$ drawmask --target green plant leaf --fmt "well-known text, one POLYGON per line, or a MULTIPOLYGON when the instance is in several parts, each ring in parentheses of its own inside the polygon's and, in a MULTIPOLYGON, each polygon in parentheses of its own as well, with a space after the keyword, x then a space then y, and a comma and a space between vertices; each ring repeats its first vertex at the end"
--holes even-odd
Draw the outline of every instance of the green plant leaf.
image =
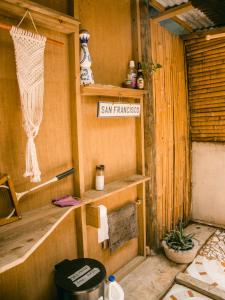
POLYGON ((192 249, 194 247, 194 243, 193 240, 194 234, 192 233, 185 235, 184 230, 184 223, 181 221, 179 221, 179 222, 175 229, 173 230, 172 230, 165 235, 164 239, 169 247, 177 251, 183 251, 192 249))

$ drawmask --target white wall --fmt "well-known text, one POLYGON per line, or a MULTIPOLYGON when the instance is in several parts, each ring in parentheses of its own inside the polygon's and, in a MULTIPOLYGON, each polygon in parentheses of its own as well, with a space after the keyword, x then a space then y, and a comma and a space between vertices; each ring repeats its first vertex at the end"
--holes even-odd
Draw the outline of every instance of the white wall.
POLYGON ((225 226, 225 144, 217 143, 201 143, 194 142, 192 145, 192 218, 194 219, 225 226))

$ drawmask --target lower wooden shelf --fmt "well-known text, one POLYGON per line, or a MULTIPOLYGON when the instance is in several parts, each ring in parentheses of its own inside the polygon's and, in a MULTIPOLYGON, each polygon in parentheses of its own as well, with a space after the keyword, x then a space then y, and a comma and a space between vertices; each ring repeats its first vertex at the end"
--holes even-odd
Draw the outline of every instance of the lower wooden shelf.
POLYGON ((73 210, 79 206, 77 206, 60 208, 50 204, 41 208, 23 214, 22 219, 18 221, 0 227, 0 273, 4 272, 11 268, 24 262, 51 233, 64 218, 73 210))
POLYGON ((2 273, 13 267, 22 263, 44 242, 51 233, 65 218, 69 213, 77 208, 104 198, 133 186, 137 185, 149 180, 149 177, 138 175, 134 175, 105 185, 104 191, 90 190, 84 193, 80 204, 76 206, 60 208, 50 204, 41 208, 30 211, 31 212, 24 213, 21 220, 5 225, 0 227, 0 273, 2 273))

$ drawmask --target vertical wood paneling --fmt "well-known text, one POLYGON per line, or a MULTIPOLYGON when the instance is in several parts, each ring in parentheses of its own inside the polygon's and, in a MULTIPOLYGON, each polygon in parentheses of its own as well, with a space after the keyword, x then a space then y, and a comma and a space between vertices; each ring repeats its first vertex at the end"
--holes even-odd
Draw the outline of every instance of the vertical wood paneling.
MULTIPOLYGON (((119 179, 142 171, 142 167, 140 161, 142 160, 143 150, 139 151, 142 146, 138 138, 140 134, 140 125, 135 118, 119 118, 105 119, 97 118, 96 113, 98 101, 128 102, 139 101, 118 97, 94 97, 82 96, 82 131, 84 166, 84 183, 85 191, 95 187, 95 168, 97 164, 105 164, 105 182, 108 183, 119 179)), ((126 77, 128 68, 128 63, 132 58, 131 14, 130 7, 130 0, 126 0, 122 1, 118 0, 111 2, 106 0, 92 1, 80 1, 80 14, 81 28, 87 29, 90 33, 89 48, 93 63, 92 67, 95 83, 114 85, 120 86, 126 77)), ((87 247, 88 255, 103 262, 109 274, 116 271, 132 259, 139 254, 143 255, 145 249, 138 249, 138 240, 134 239, 113 254, 109 252, 109 249, 103 250, 97 240, 97 229, 89 226, 87 228, 87 247)), ((109 211, 121 207, 130 201, 134 201, 141 193, 137 188, 133 188, 104 199, 98 203, 106 206, 109 211)))
POLYGON ((39 4, 50 8, 56 10, 65 14, 72 15, 73 11, 72 13, 71 7, 73 7, 73 0, 39 0, 33 0, 33 2, 35 2, 39 4))
POLYGON ((107 84, 120 86, 127 76, 128 63, 132 58, 132 42, 131 29, 130 6, 130 0, 117 1, 99 0, 97 1, 87 0, 85 1, 80 1, 80 19, 81 23, 80 28, 84 28, 88 30, 90 34, 89 47, 90 52, 93 63, 92 62, 92 67, 95 83, 107 84))
MULTIPOLYGON (((35 140, 38 158, 42 175, 42 182, 73 166, 73 158, 71 138, 71 103, 73 99, 70 92, 70 75, 69 71, 71 67, 68 54, 69 50, 68 39, 66 35, 57 32, 42 28, 38 26, 39 33, 63 42, 62 46, 54 45, 47 43, 45 51, 45 83, 43 119, 38 136, 35 140)), ((0 274, 0 300, 27 299, 56 299, 54 280, 54 265, 66 258, 73 259, 78 256, 77 250, 76 227, 74 214, 70 214, 38 248, 25 262, 5 272, 0 274)), ((0 98, 1 102, 0 109, 1 134, 0 141, 0 173, 9 173, 14 182, 16 191, 21 192, 38 184, 30 183, 29 178, 24 178, 26 137, 22 125, 22 118, 19 95, 18 85, 16 77, 16 68, 13 44, 9 32, 0 29, 0 70, 0 98)), ((73 175, 59 182, 52 184, 21 199, 19 204, 22 214, 27 211, 44 206, 50 203, 53 198, 67 194, 71 194, 78 191, 74 189, 73 175)), ((23 23, 22 27, 33 31, 32 25, 29 21, 23 23)), ((39 1, 49 6, 54 1, 39 1)), ((65 1, 57 1, 58 4, 64 6, 65 1)), ((2 9, 1 15, 6 15, 2 9)))
MULTIPOLYGON (((151 23, 152 51, 153 62, 159 63, 164 66, 153 75, 154 111, 156 123, 155 125, 156 143, 156 156, 157 208, 157 212, 155 216, 157 223, 158 242, 162 238, 166 231, 174 227, 182 217, 186 222, 189 218, 190 212, 189 186, 190 182, 189 177, 189 146, 188 113, 185 77, 184 50, 182 40, 178 37, 173 35, 157 24, 151 23)), ((152 231, 151 235, 155 234, 152 231)))
POLYGON ((202 35, 191 40, 188 39, 185 43, 188 72, 189 94, 189 100, 191 112, 191 129, 192 141, 216 141, 225 142, 225 85, 224 81, 225 77, 225 58, 224 54, 225 46, 225 39, 223 38, 206 41, 202 35))
MULTIPOLYGON (((35 140, 37 150, 37 154, 43 182, 61 172, 72 166, 70 110, 69 71, 68 48, 68 41, 67 36, 45 29, 39 28, 40 33, 56 39, 63 42, 64 46, 55 46, 51 44, 46 44, 45 55, 45 75, 44 73, 45 84, 43 118, 38 135, 35 140)), ((29 178, 24 178, 25 164, 26 136, 22 124, 22 117, 18 85, 16 77, 16 68, 13 44, 9 32, 0 30, 0 42, 2 46, 0 50, 0 54, 1 58, 0 63, 1 72, 0 77, 0 97, 1 101, 0 110, 0 118, 2 126, 0 141, 1 145, 0 152, 0 172, 9 174, 15 183, 15 188, 17 192, 24 191, 36 185, 30 182, 29 178)), ((53 198, 64 194, 73 192, 73 182, 72 175, 64 180, 34 193, 29 194, 20 201, 20 207, 22 212, 37 208, 50 203, 53 198)))

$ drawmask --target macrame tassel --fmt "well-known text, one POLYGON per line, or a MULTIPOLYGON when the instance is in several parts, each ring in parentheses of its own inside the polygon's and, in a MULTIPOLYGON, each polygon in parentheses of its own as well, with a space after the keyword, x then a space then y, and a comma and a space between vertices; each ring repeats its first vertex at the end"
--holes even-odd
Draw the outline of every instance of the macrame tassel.
POLYGON ((25 178, 26 177, 30 176, 32 182, 38 182, 41 180, 40 177, 41 174, 38 163, 36 151, 36 147, 35 146, 33 137, 29 137, 31 138, 28 138, 26 148, 26 170, 24 174, 25 178))
MULTIPOLYGON (((41 181, 40 172, 34 140, 38 133, 39 127, 42 120, 43 112, 43 92, 44 84, 37 86, 32 90, 28 93, 24 92, 24 94, 20 96, 24 101, 25 106, 22 107, 23 115, 24 116, 23 121, 23 126, 25 131, 28 138, 26 149, 26 170, 24 174, 25 177, 30 177, 32 182, 37 182, 41 181)), ((20 87, 20 81, 19 84, 20 87)))
POLYGON ((15 50, 17 73, 17 77, 19 86, 21 105, 23 116, 23 126, 28 139, 26 149, 26 170, 23 176, 30 176, 32 182, 37 182, 41 180, 40 176, 41 174, 38 163, 36 149, 34 141, 35 137, 37 136, 42 119, 43 113, 43 104, 44 82, 44 53, 46 38, 37 34, 32 33, 19 28, 12 27, 10 33, 13 39, 15 50))

